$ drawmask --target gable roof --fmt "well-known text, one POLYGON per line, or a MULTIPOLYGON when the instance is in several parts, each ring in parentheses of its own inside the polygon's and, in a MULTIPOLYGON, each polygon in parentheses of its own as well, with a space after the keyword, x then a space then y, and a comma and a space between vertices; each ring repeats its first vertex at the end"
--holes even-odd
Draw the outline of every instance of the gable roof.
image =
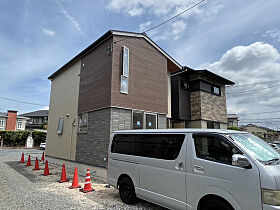
POLYGON ((143 38, 147 41, 152 45, 160 52, 169 60, 173 63, 179 68, 180 68, 181 70, 182 66, 168 54, 153 41, 144 33, 138 33, 122 31, 112 30, 108 30, 104 35, 99 38, 85 49, 60 68, 58 70, 48 77, 49 80, 51 80, 57 76, 59 74, 67 69, 67 68, 80 59, 96 47, 104 41, 113 35, 134 37, 137 38, 143 38))
POLYGON ((27 113, 25 113, 18 116, 29 117, 48 117, 49 110, 40 110, 36 111, 27 113))

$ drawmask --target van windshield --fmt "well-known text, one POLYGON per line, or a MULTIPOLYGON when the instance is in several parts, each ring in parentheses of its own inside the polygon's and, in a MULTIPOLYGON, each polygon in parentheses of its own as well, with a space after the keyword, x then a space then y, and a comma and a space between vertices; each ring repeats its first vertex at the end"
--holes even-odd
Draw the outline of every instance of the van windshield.
POLYGON ((259 138, 251 134, 230 134, 229 136, 233 139, 235 143, 236 143, 241 147, 247 152, 258 160, 265 163, 266 164, 271 164, 272 162, 276 162, 278 163, 280 159, 280 154, 265 142, 259 138))

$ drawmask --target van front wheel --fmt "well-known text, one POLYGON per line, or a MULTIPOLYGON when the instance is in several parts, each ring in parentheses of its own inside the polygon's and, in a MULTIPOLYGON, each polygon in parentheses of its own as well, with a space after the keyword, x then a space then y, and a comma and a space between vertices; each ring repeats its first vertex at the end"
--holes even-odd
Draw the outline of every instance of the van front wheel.
POLYGON ((200 210, 215 210, 219 209, 220 210, 233 210, 233 208, 225 202, 221 201, 222 200, 211 199, 206 201, 205 201, 201 207, 200 210))
POLYGON ((136 202, 137 198, 135 192, 134 184, 133 183, 131 179, 127 177, 125 177, 121 179, 119 183, 119 194, 121 198, 122 201, 127 204, 132 204, 136 202))

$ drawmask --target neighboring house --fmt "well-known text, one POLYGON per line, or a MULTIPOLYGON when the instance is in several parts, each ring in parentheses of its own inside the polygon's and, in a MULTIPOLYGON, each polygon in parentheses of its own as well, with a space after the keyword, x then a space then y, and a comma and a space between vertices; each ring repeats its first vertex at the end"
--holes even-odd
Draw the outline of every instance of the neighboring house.
POLYGON ((173 128, 204 128, 227 129, 227 113, 226 100, 225 85, 234 85, 234 83, 226 79, 207 70, 194 70, 188 67, 184 67, 182 71, 171 74, 172 92, 171 96, 172 100, 172 117, 169 125, 173 128))
POLYGON ((36 111, 22 114, 19 116, 27 117, 30 119, 27 121, 26 128, 28 130, 38 129, 42 129, 42 124, 46 123, 48 122, 48 118, 49 110, 40 110, 36 111))
POLYGON ((260 126, 259 126, 252 124, 248 124, 244 126, 239 127, 241 128, 240 129, 245 131, 256 135, 267 141, 271 141, 278 140, 279 138, 279 132, 272 129, 260 126))
POLYGON ((12 110, 8 110, 7 113, 4 113, 0 112, 0 130, 25 130, 26 123, 29 118, 17 115, 17 111, 12 110))
MULTIPOLYGON (((151 129, 166 128, 168 123, 172 121, 171 116, 171 74, 182 70, 182 66, 156 44, 145 34, 125 32, 110 30, 75 57, 50 76, 51 83, 51 91, 46 154, 52 157, 74 160, 80 162, 105 167, 104 159, 107 155, 109 139, 113 131, 123 129, 151 129)), ((219 82, 218 76, 209 72, 199 74, 197 78, 210 76, 210 82, 213 76, 221 86, 222 97, 217 98, 222 100, 223 119, 218 121, 226 123, 226 106, 224 94, 224 84, 231 82, 224 79, 219 82)), ((210 97, 203 98, 205 94, 198 91, 200 99, 204 99, 199 108, 208 105, 203 101, 209 98, 211 104, 217 102, 210 97)))
POLYGON ((228 114, 227 117, 228 123, 228 127, 238 127, 238 122, 239 120, 237 115, 235 114, 228 114))

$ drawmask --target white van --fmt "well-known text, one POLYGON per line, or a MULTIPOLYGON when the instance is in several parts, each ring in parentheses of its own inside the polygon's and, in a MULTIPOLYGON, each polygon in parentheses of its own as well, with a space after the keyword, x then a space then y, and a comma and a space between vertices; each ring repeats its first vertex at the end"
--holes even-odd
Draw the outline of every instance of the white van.
POLYGON ((280 154, 266 143, 252 134, 230 130, 174 129, 164 130, 140 130, 118 131, 113 134, 110 142, 108 158, 108 183, 119 190, 120 197, 124 203, 131 204, 135 202, 137 197, 170 209, 215 210, 280 210, 280 154))

